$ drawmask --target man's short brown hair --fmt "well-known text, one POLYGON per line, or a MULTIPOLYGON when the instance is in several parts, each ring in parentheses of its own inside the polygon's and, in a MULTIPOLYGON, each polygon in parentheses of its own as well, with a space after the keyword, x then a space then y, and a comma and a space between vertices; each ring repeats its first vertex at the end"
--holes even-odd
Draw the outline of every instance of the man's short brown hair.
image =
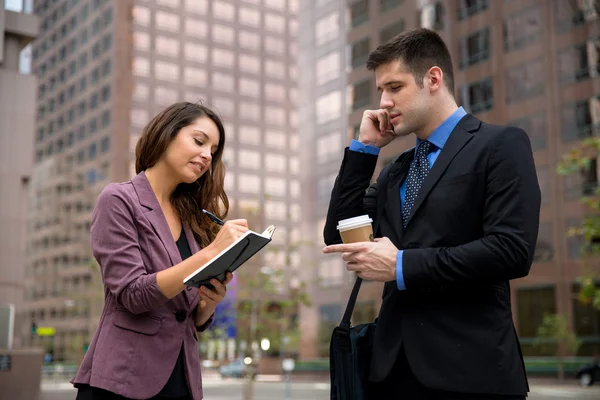
POLYGON ((399 34, 387 42, 377 47, 377 49, 370 53, 366 65, 368 70, 373 71, 379 66, 399 59, 408 69, 413 75, 418 85, 423 86, 422 80, 427 71, 433 66, 437 66, 443 71, 444 81, 450 93, 454 96, 454 81, 452 59, 449 51, 446 45, 440 36, 434 31, 424 28, 412 29, 399 34))

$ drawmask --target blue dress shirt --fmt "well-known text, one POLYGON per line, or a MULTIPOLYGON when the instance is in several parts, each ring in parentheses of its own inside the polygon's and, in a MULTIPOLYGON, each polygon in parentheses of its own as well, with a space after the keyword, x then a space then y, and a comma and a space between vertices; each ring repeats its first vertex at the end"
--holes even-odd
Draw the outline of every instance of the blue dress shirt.
MULTIPOLYGON (((466 111, 460 106, 456 111, 434 130, 427 140, 432 143, 434 150, 428 156, 428 160, 430 168, 432 167, 453 130, 461 119, 466 115, 466 111)), ((396 276, 397 286, 399 290, 405 290, 406 288, 404 281, 402 263, 403 250, 399 250, 396 257, 396 276)), ((369 154, 378 155, 380 150, 379 148, 370 145, 366 145, 353 139, 348 149, 355 151, 369 154)), ((404 207, 404 202, 406 190, 406 180, 400 185, 400 194, 401 206, 404 207)), ((415 153, 422 140, 417 139, 415 153)))

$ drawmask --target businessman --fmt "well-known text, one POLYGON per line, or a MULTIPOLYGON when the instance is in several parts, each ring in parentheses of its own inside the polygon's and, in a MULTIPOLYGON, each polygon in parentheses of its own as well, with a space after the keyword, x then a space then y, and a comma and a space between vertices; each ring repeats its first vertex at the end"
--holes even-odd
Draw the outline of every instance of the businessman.
POLYGON ((366 280, 384 282, 383 300, 376 326, 370 376, 369 399, 450 400, 525 399, 528 387, 520 346, 512 321, 509 280, 527 276, 531 266, 538 232, 541 196, 529 139, 523 129, 488 124, 467 113, 455 100, 451 57, 445 43, 434 31, 417 29, 400 34, 371 53, 366 67, 374 72, 380 96, 380 109, 364 111, 358 140, 353 140, 347 149, 333 190, 324 231, 325 253, 341 253, 349 270, 366 280), (367 213, 373 218, 376 241, 343 245, 335 226, 338 221, 367 213), (383 169, 375 184, 370 184, 380 150, 396 138, 415 133, 416 144, 383 169))

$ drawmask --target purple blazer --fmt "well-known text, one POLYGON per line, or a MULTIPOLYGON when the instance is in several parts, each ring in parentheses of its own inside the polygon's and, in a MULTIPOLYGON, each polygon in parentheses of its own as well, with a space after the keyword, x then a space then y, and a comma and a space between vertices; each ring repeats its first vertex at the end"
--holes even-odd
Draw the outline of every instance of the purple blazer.
MULTIPOLYGON (((184 351, 186 377, 192 397, 196 400, 203 399, 199 356, 197 352, 197 331, 203 331, 211 324, 213 317, 203 326, 195 327, 194 319, 199 300, 197 290, 184 291, 170 300, 163 295, 156 282, 156 273, 182 261, 179 252, 159 203, 143 171, 126 183, 112 183, 106 186, 99 196, 92 218, 91 229, 91 245, 94 257, 99 263, 104 285, 105 303, 98 327, 75 377, 71 382, 75 384, 88 384, 132 399, 146 399, 156 395, 163 388, 171 374, 182 346, 184 351)), ((192 253, 199 252, 199 247, 190 228, 184 224, 185 233, 192 253)))

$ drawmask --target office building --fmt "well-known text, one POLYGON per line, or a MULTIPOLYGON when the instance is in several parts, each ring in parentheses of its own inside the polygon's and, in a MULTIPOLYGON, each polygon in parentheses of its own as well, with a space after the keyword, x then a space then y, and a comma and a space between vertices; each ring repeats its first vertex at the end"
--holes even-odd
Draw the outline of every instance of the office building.
MULTIPOLYGON (((250 210, 258 211, 255 229, 262 231, 267 223, 278 226, 272 249, 261 261, 273 268, 295 269, 300 260, 289 244, 299 238, 300 196, 296 101, 296 67, 297 1, 263 0, 44 0, 36 2, 35 11, 41 19, 41 31, 33 51, 33 66, 39 77, 36 144, 35 149, 36 166, 30 199, 34 209, 29 222, 28 275, 36 277, 36 284, 27 287, 27 319, 40 326, 57 328, 54 338, 32 338, 53 351, 56 359, 78 361, 97 324, 103 305, 103 296, 100 275, 89 250, 89 226, 95 199, 107 182, 128 180, 133 174, 134 147, 143 127, 160 110, 177 101, 200 101, 218 111, 223 118, 227 133, 227 143, 224 157, 227 168, 226 190, 231 201, 230 215, 244 216, 250 210)), ((29 333, 23 326, 22 334, 28 337, 29 333)))
POLYGON ((0 8, 0 188, 0 227, 0 285, 0 304, 4 310, 0 322, 0 348, 20 347, 21 343, 18 337, 15 341, 13 335, 15 312, 23 308, 25 272, 27 205, 27 195, 33 167, 33 149, 35 125, 35 97, 37 80, 29 71, 27 60, 23 58, 30 47, 24 48, 38 35, 38 20, 23 1, 7 1, 0 8))

